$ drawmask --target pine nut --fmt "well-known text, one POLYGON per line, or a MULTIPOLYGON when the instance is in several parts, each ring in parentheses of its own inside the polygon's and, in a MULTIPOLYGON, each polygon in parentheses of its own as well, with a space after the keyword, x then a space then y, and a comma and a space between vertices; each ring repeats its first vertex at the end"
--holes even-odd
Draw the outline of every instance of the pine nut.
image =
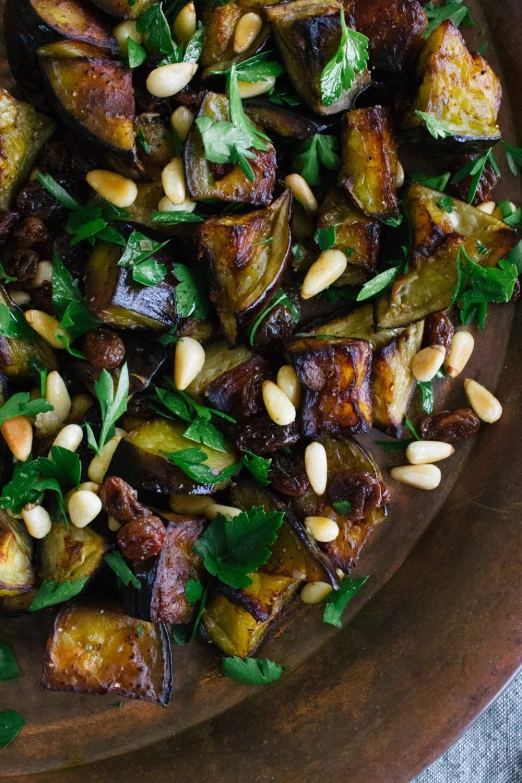
POLYGON ((272 76, 267 76, 262 80, 252 83, 242 81, 238 79, 238 89, 240 97, 243 99, 254 97, 267 93, 275 86, 276 78, 272 76))
POLYGON ((252 12, 248 12, 241 17, 238 22, 235 29, 233 43, 234 53, 240 54, 247 50, 252 44, 260 33, 262 26, 262 18, 256 13, 252 12))
POLYGON ((72 524, 78 528, 83 528, 90 524, 99 514, 102 509, 102 503, 99 497, 94 493, 87 490, 76 490, 69 500, 68 511, 72 524))
POLYGON ((433 345, 419 351, 413 358, 411 370, 414 376, 419 382, 428 382, 432 380, 443 364, 446 353, 444 346, 440 345, 433 345))
POLYGON ((164 196, 158 204, 158 211, 163 212, 171 212, 182 211, 193 212, 197 206, 196 202, 186 199, 180 204, 173 204, 167 196, 164 196))
POLYGON ((177 389, 182 390, 186 389, 202 370, 205 360, 205 351, 199 342, 193 338, 189 337, 183 337, 176 343, 174 370, 174 382, 177 389))
POLYGON ((31 284, 30 288, 40 288, 44 283, 48 282, 52 282, 53 266, 51 261, 39 261, 36 274, 31 284))
POLYGON ((340 250, 331 249, 321 253, 318 258, 309 269, 305 277, 301 290, 301 298, 308 299, 313 297, 330 286, 334 282, 343 274, 346 269, 348 261, 346 255, 340 250))
POLYGON ((181 43, 185 46, 196 31, 197 27, 196 9, 193 2, 190 2, 181 9, 174 22, 173 27, 174 36, 177 42, 181 43))
POLYGON ((60 326, 60 322, 52 316, 42 311, 33 309, 27 310, 24 314, 26 320, 33 330, 38 334, 55 349, 64 349, 64 344, 56 337, 56 333, 60 326))
POLYGON ((88 476, 91 481, 101 484, 110 465, 113 456, 119 443, 123 436, 116 434, 112 439, 107 442, 103 448, 100 456, 96 455, 91 461, 88 468, 88 476))
POLYGON ((203 513, 207 519, 212 520, 216 518, 220 514, 228 518, 233 518, 237 516, 242 513, 241 509, 229 506, 219 504, 215 503, 211 503, 206 506, 203 513))
POLYGON ((406 456, 410 463, 414 465, 425 464, 431 464, 448 458, 454 453, 455 449, 451 444, 437 441, 414 441, 408 445, 406 452, 406 456))
POLYGON ((295 421, 296 415, 296 409, 288 397, 276 384, 271 381, 264 381, 262 387, 262 392, 263 400, 266 410, 272 421, 281 426, 286 426, 295 421))
POLYGON ((496 206, 495 202, 491 201, 485 201, 487 202, 483 202, 477 206, 477 209, 487 214, 492 215, 496 208, 496 206))
POLYGON ((76 488, 71 489, 64 497, 64 502, 67 513, 68 511, 68 505, 71 498, 78 490, 84 490, 92 492, 98 494, 101 485, 91 481, 89 481, 81 484, 76 488))
POLYGON ((172 203, 178 205, 184 203, 186 192, 184 166, 182 158, 173 158, 162 171, 161 179, 164 190, 167 196, 172 203))
POLYGON ((117 532, 122 526, 114 517, 110 516, 108 516, 108 518, 107 522, 109 530, 113 532, 117 532))
POLYGON ((190 62, 183 62, 163 66, 156 69, 151 72, 147 79, 146 85, 149 92, 156 97, 171 97, 183 89, 191 80, 195 74, 198 67, 196 63, 190 62))
POLYGON ((86 176, 86 181, 94 191, 104 198, 110 203, 119 208, 126 208, 133 205, 138 195, 138 190, 134 181, 115 172, 100 169, 90 171, 86 176))
POLYGON ((327 517, 315 516, 305 518, 304 524, 316 541, 326 543, 335 540, 339 534, 339 525, 333 520, 327 517))
POLYGON ((53 371, 47 376, 45 398, 53 407, 53 412, 62 423, 66 420, 70 412, 71 406, 71 401, 69 393, 61 375, 57 371, 53 371))
MULTIPOLYGON (((500 206, 496 206, 492 216, 503 222, 505 218, 504 217, 503 212, 500 206)), ((509 206, 511 213, 513 213, 517 210, 517 206, 512 202, 509 202, 508 206, 509 206)))
POLYGON ((314 194, 305 179, 300 175, 296 173, 286 175, 285 182, 285 186, 291 189, 294 197, 307 209, 310 214, 315 215, 318 210, 318 204, 314 194))
POLYGON ((503 411, 502 406, 496 397, 483 386, 474 380, 467 378, 464 382, 464 386, 466 394, 471 405, 478 418, 487 423, 494 423, 501 418, 503 411))
POLYGON ((22 516, 28 532, 30 536, 36 539, 43 539, 50 531, 52 527, 52 521, 47 511, 40 505, 35 505, 33 504, 25 507, 22 511, 22 516))
POLYGON ((306 447, 304 456, 306 473, 315 494, 319 496, 323 495, 326 489, 327 484, 328 470, 326 450, 322 444, 318 442, 312 442, 306 447))
POLYGON ((49 411, 49 412, 38 414, 35 419, 34 425, 38 435, 40 438, 55 435, 64 423, 54 411, 49 411))
POLYGON ((463 370, 471 356, 474 349, 474 337, 470 332, 462 330, 455 333, 449 352, 444 364, 444 368, 447 375, 453 378, 457 377, 463 370))
POLYGON ((196 515, 204 515, 206 508, 216 504, 215 500, 210 496, 173 495, 169 497, 169 506, 172 511, 179 514, 196 515))
POLYGON ((67 424, 77 424, 83 419, 88 409, 93 405, 93 399, 86 394, 78 394, 73 397, 71 403, 71 409, 67 420, 67 424))
POLYGON ((420 464, 418 465, 409 465, 393 468, 390 472, 393 479, 412 487, 424 490, 433 490, 439 486, 441 479, 441 471, 437 466, 430 464, 420 464))
POLYGON ((119 45, 121 54, 126 58, 128 55, 128 39, 131 38, 136 44, 142 44, 143 37, 141 33, 137 30, 137 26, 136 22, 128 20, 130 21, 124 21, 119 24, 113 29, 113 33, 119 45))
POLYGON ((8 447, 15 458, 21 462, 25 462, 31 454, 33 439, 33 432, 30 420, 24 416, 19 416, 5 421, 1 427, 1 433, 8 447))
POLYGON ((52 445, 67 449, 72 452, 75 452, 79 446, 83 438, 83 430, 78 424, 68 424, 57 435, 52 445))
POLYGON ((284 392, 295 408, 298 408, 301 402, 302 394, 302 387, 294 368, 290 365, 283 365, 279 370, 277 376, 277 386, 284 392))
POLYGON ((29 293, 25 291, 19 290, 10 290, 9 295, 13 303, 19 306, 23 306, 27 305, 31 301, 31 297, 29 293))
POLYGON ((304 586, 300 595, 302 602, 309 605, 314 605, 322 602, 333 590, 332 586, 323 582, 316 582, 312 583, 309 583, 304 586))
POLYGON ((405 173, 402 165, 399 160, 397 163, 396 182, 396 188, 399 189, 403 187, 405 179, 405 173))
POLYGON ((187 137, 194 120, 194 114, 187 106, 179 106, 172 114, 170 120, 172 126, 177 133, 183 143, 187 137))

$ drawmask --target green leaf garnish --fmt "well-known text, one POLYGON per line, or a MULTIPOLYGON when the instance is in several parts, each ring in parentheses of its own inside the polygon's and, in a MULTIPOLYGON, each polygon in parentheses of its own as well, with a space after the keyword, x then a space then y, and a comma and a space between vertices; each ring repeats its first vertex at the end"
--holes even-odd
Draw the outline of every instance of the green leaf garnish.
POLYGON ((241 465, 233 465, 225 469, 218 474, 213 473, 209 467, 204 464, 208 459, 208 455, 200 448, 188 448, 174 452, 161 451, 160 453, 167 457, 170 462, 181 469, 190 478, 199 483, 212 485, 221 483, 227 480, 239 471, 241 465))
MULTIPOLYGON (((255 55, 235 65, 237 77, 241 82, 253 83, 266 80, 272 77, 276 77, 284 73, 284 69, 280 63, 271 59, 276 55, 272 49, 255 55)), ((212 71, 213 74, 227 74, 230 69, 223 71, 212 71)))
POLYGON ((5 643, 0 641, 0 681, 10 681, 19 679, 19 669, 14 656, 9 646, 5 643))
POLYGON ((359 591, 368 579, 368 576, 357 579, 352 579, 346 574, 340 583, 339 590, 331 592, 326 599, 327 603, 324 611, 323 620, 326 623, 334 626, 340 628, 342 627, 341 618, 343 611, 349 602, 359 591))
POLYGON ((415 114, 424 120, 427 129, 431 136, 436 139, 450 137, 453 133, 453 131, 447 123, 439 119, 432 114, 416 110, 415 114))
POLYGON ((88 581, 88 577, 84 577, 71 582, 67 581, 60 583, 53 581, 44 581, 40 587, 34 599, 29 607, 29 611, 32 612, 64 602, 78 595, 83 589, 88 581))
POLYGON ((335 511, 340 514, 348 514, 352 512, 352 504, 348 501, 340 501, 332 503, 332 506, 335 511))
POLYGON ((314 236, 314 240, 321 250, 322 252, 333 248, 336 242, 336 232, 337 224, 316 229, 314 236))
POLYGON ((392 284, 401 271, 402 267, 398 266, 394 266, 382 272, 364 285, 359 292, 356 298, 357 301, 363 301, 372 298, 386 289, 392 284))
POLYGON ((340 159, 336 152, 338 148, 338 141, 335 136, 322 134, 315 134, 312 138, 302 143, 298 148, 298 152, 294 157, 293 166, 296 172, 300 174, 306 180, 309 185, 314 186, 321 184, 320 170, 322 166, 331 171, 337 170, 340 165, 340 159))
POLYGON ((408 174, 409 179, 420 184, 438 191, 444 191, 448 184, 451 178, 451 173, 447 172, 441 175, 431 175, 421 172, 412 172, 408 174))
POLYGON ((518 175, 518 171, 522 169, 522 148, 511 145, 503 140, 501 141, 505 151, 508 164, 511 171, 514 175, 518 175))
POLYGON ((434 411, 434 396, 433 385, 432 381, 426 382, 417 381, 417 386, 421 392, 422 408, 425 413, 430 414, 434 411))
POLYGON ((0 427, 8 420, 20 416, 26 416, 30 418, 36 417, 40 413, 48 412, 53 410, 53 406, 44 399, 40 399, 30 400, 30 394, 27 392, 19 392, 10 397, 5 404, 0 407, 0 427))
POLYGON ((367 67, 368 59, 368 47, 369 41, 367 37, 347 27, 344 10, 341 10, 340 16, 341 24, 341 38, 338 50, 334 56, 325 67, 321 75, 321 87, 322 105, 329 106, 340 98, 342 92, 351 88, 357 74, 361 72, 367 67))
POLYGON ((71 349, 70 344, 70 338, 76 338, 95 328, 100 325, 100 321, 92 316, 86 306, 82 295, 78 287, 74 282, 71 275, 56 252, 53 257, 52 290, 52 299, 54 310, 61 321, 56 333, 57 339, 61 341, 68 352, 79 358, 85 358, 81 352, 71 349))
POLYGON ((263 486, 268 486, 270 482, 269 477, 272 459, 263 458, 247 450, 242 457, 242 464, 259 484, 263 486))
POLYGON ((475 23, 468 7, 464 5, 463 0, 446 0, 441 4, 436 4, 431 0, 425 6, 425 10, 429 23, 425 33, 426 38, 438 27, 446 20, 451 20, 456 27, 465 26, 477 27, 475 23))
POLYGON ((493 148, 490 148, 485 154, 477 159, 468 162, 455 173, 451 180, 452 184, 457 184, 461 182, 469 176, 471 179, 468 194, 468 203, 472 203, 474 199, 483 174, 486 166, 488 162, 499 177, 501 174, 499 167, 493 152, 493 148))
POLYGON ((206 318, 209 312, 210 305, 209 301, 207 288, 204 280, 202 276, 188 267, 182 264, 175 264, 173 268, 174 275, 179 282, 176 287, 176 310, 177 314, 184 318, 192 316, 197 320, 202 320, 206 318))
POLYGON ((222 664, 226 676, 241 683, 251 685, 263 685, 279 680, 284 670, 282 666, 268 659, 242 658, 236 656, 232 657, 224 657, 222 664))
POLYGON ((195 603, 201 600, 204 590, 203 585, 196 574, 194 578, 188 578, 185 588, 185 596, 188 603, 195 603))
POLYGON ((444 196, 437 200, 437 205, 442 209, 449 214, 454 213, 453 200, 450 196, 444 196))
POLYGON ((42 457, 38 458, 37 462, 41 473, 46 479, 55 479, 61 487, 62 491, 66 491, 74 487, 78 487, 81 480, 81 463, 78 454, 60 446, 51 446, 50 458, 42 457))
POLYGON ((130 37, 127 39, 128 51, 128 59, 131 70, 140 66, 145 62, 147 55, 146 50, 139 44, 130 37))
POLYGON ((17 280, 18 279, 7 274, 2 263, 0 263, 0 280, 5 282, 7 283, 16 282, 17 280))
POLYGON ((102 425, 99 440, 97 443, 90 426, 86 424, 87 428, 89 445, 100 456, 104 446, 114 435, 116 421, 126 412, 129 393, 129 373, 127 363, 122 366, 118 379, 118 386, 115 394, 113 378, 107 370, 103 370, 95 384, 95 393, 100 406, 102 418, 102 425))
POLYGON ((16 307, 10 308, 7 304, 0 303, 0 335, 9 338, 17 338, 22 340, 33 345, 34 341, 34 332, 26 320, 22 312, 16 307))
POLYGON ((39 171, 37 174, 37 178, 40 183, 57 201, 70 210, 75 210, 81 207, 81 204, 58 183, 51 175, 39 171))
POLYGON ((159 55, 170 55, 174 53, 174 46, 169 25, 162 9, 162 3, 156 3, 142 13, 139 17, 136 24, 138 32, 145 34, 145 46, 147 51, 152 54, 159 55))
POLYGON ((183 58, 183 62, 198 62, 201 56, 205 40, 206 33, 206 29, 201 22, 198 22, 198 26, 196 32, 192 35, 187 44, 183 58))
POLYGON ((142 585, 130 568, 120 552, 113 551, 104 555, 104 560, 116 575, 121 582, 126 586, 131 585, 136 589, 140 590, 142 585))
POLYGON ((280 305, 282 305, 290 311, 294 323, 297 323, 299 319, 299 314, 295 306, 282 289, 278 289, 270 304, 258 317, 255 321, 250 331, 249 342, 253 347, 255 335, 260 325, 267 315, 280 305))
POLYGON ((0 712, 0 749, 7 747, 18 735, 25 724, 25 719, 18 713, 13 710, 7 709, 0 712))
POLYGON ((404 414, 404 422, 407 427, 410 431, 416 441, 420 441, 421 439, 416 429, 411 421, 406 414, 405 416, 404 414))
POLYGON ((156 211, 151 213, 151 222, 160 223, 170 225, 175 225, 181 223, 201 223, 204 219, 193 212, 181 210, 177 211, 156 211))

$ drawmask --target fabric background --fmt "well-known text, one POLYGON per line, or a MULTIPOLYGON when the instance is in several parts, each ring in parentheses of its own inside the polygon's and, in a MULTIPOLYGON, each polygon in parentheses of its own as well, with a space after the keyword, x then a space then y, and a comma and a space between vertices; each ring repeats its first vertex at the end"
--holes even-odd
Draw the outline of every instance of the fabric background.
POLYGON ((514 681, 506 691, 455 745, 411 783, 522 783, 522 673, 514 681))

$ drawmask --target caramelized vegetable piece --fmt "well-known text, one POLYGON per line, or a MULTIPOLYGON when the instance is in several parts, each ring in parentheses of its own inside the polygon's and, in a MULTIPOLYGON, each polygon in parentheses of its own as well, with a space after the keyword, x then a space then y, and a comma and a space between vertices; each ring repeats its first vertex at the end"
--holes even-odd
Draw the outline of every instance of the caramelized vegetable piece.
POLYGON ((161 705, 168 703, 172 685, 172 666, 170 644, 167 630, 163 624, 156 625, 131 618, 119 612, 91 607, 70 607, 61 611, 57 616, 48 642, 42 679, 42 687, 52 690, 80 693, 103 694, 111 692, 161 705))
POLYGON ((393 134, 390 111, 379 106, 352 111, 344 115, 341 144, 342 156, 342 165, 339 175, 339 183, 345 190, 358 208, 370 217, 382 220, 397 218, 399 214, 396 183, 398 166, 397 147, 393 134))
POLYGON ((516 241, 516 232, 504 223, 466 203, 451 199, 451 213, 440 205, 443 194, 420 185, 411 184, 404 195, 404 207, 411 226, 413 242, 409 270, 398 277, 389 291, 375 302, 375 319, 378 325, 384 328, 393 328, 405 325, 421 319, 434 312, 446 309, 451 303, 457 282, 457 268, 456 261, 460 247, 464 247, 470 258, 483 266, 494 266, 509 253, 516 241), (487 256, 480 253, 483 245, 488 251, 487 256))
MULTIPOLYGON (((42 365, 50 371, 56 370, 58 366, 56 357, 50 345, 38 335, 34 333, 34 342, 30 343, 20 338, 15 338, 0 336, 0 370, 9 379, 31 379, 31 374, 28 362, 32 357, 36 357, 42 365)), ((11 301, 4 288, 0 284, 0 304, 7 305, 10 309, 17 310, 21 317, 21 312, 11 301)))
POLYGON ((249 360, 240 364, 228 372, 224 372, 206 387, 203 395, 206 402, 209 406, 229 415, 238 420, 244 420, 264 410, 262 395, 262 384, 270 375, 268 362, 262 356, 255 356, 249 360))
POLYGON ((211 298, 215 305, 227 340, 232 344, 245 337, 244 331, 275 294, 288 263, 291 249, 290 217, 291 205, 291 192, 287 190, 269 208, 238 217, 233 215, 208 219, 202 226, 200 232, 200 257, 208 263, 210 271, 211 298))
POLYGON ((82 578, 92 578, 99 570, 103 562, 103 557, 109 546, 107 539, 90 527, 80 529, 71 525, 67 527, 60 523, 54 523, 49 534, 40 542, 40 565, 39 576, 42 581, 72 582, 82 578))
POLYGON ((154 4, 157 0, 134 0, 134 2, 129 2, 129 0, 92 0, 96 6, 111 15, 121 19, 136 19, 148 8, 154 4))
POLYGON ((7 209, 20 188, 25 182, 42 147, 52 134, 55 127, 53 122, 47 117, 37 112, 32 105, 15 99, 5 90, 0 87, 0 209, 7 209))
POLYGON ((289 425, 283 426, 278 425, 267 416, 257 416, 254 420, 242 426, 241 431, 236 442, 237 448, 243 451, 251 451, 259 455, 265 455, 288 447, 298 442, 300 435, 297 426, 295 422, 289 425))
POLYGON ((375 327, 373 319, 373 305, 370 303, 359 305, 353 309, 342 311, 315 321, 306 327, 306 333, 313 336, 328 335, 339 338, 349 338, 368 341, 374 350, 382 348, 389 344, 392 339, 400 334, 401 329, 379 329, 375 327))
POLYGON ((269 26, 265 21, 258 34, 247 48, 238 55, 234 50, 234 36, 237 23, 246 12, 252 10, 259 13, 262 7, 261 3, 240 0, 240 2, 227 2, 219 4, 206 4, 203 8, 202 19, 206 29, 204 44, 200 61, 204 77, 210 75, 211 71, 225 71, 234 63, 238 64, 261 50, 269 34, 269 26))
POLYGON ((85 299, 91 313, 105 324, 119 328, 128 329, 145 328, 155 330, 165 330, 174 326, 178 323, 175 300, 175 287, 168 277, 154 286, 143 286, 132 280, 132 268, 117 266, 122 253, 120 246, 106 242, 98 242, 92 252, 85 271, 85 299))
POLYGON ((295 339, 288 347, 288 352, 303 389, 303 402, 299 412, 301 433, 306 437, 314 437, 321 432, 336 433, 346 431, 357 433, 365 432, 371 427, 372 407, 370 391, 370 377, 372 361, 372 353, 370 343, 360 340, 329 338, 319 339, 311 337, 295 339))
POLYGON ((478 417, 471 408, 463 408, 453 411, 447 410, 439 411, 423 418, 420 424, 420 429, 421 435, 424 440, 436 440, 451 443, 456 442, 474 436, 478 431, 480 427, 480 421, 478 417))
POLYGON ((79 132, 104 150, 132 162, 135 157, 134 119, 135 109, 131 70, 119 62, 106 59, 102 50, 84 46, 82 55, 82 47, 76 43, 74 47, 66 41, 41 48, 38 53, 40 65, 49 94, 58 115, 73 132, 79 132))
MULTIPOLYGON (((153 180, 159 180, 162 171, 175 155, 174 139, 172 129, 167 121, 159 115, 154 113, 143 113, 136 118, 135 129, 136 134, 143 134, 142 143, 137 146, 138 157, 148 177, 153 180)), ((157 212, 157 202, 153 210, 157 212)))
POLYGON ((425 120, 416 114, 417 111, 429 114, 443 123, 451 132, 448 142, 455 145, 464 144, 468 147, 493 146, 502 136, 496 121, 502 97, 502 88, 498 78, 485 59, 477 53, 471 54, 467 48, 463 36, 449 19, 433 31, 425 44, 417 65, 417 78, 422 82, 412 107, 404 117, 403 128, 408 130, 425 127, 425 120))
POLYGON ((269 100, 255 99, 244 101, 244 108, 249 118, 262 127, 268 135, 274 134, 284 139, 291 140, 307 140, 329 127, 325 121, 318 121, 281 106, 276 105, 269 100))
POLYGON ((320 82, 322 71, 338 50, 341 38, 340 13, 343 5, 334 1, 328 2, 321 0, 291 0, 291 2, 281 3, 265 8, 265 12, 271 26, 271 30, 280 52, 289 77, 302 100, 315 112, 322 115, 333 114, 351 108, 358 94, 368 87, 371 81, 369 73, 366 69, 356 75, 350 89, 343 91, 338 100, 327 106, 322 103, 320 82))
MULTIPOLYGON (((256 158, 248 161, 254 174, 254 182, 250 181, 239 165, 225 165, 225 174, 220 164, 214 164, 205 159, 203 142, 199 128, 194 121, 186 141, 184 156, 187 185, 190 197, 194 200, 219 199, 223 201, 244 203, 260 206, 270 203, 275 182, 276 164, 276 153, 274 147, 268 143, 266 151, 253 150, 256 158)), ((210 117, 215 122, 230 121, 228 98, 224 95, 207 91, 203 99, 197 117, 210 117)))
POLYGON ((0 596, 15 596, 32 590, 35 586, 35 574, 32 562, 33 549, 32 540, 21 521, 11 517, 4 511, 0 509, 0 596))

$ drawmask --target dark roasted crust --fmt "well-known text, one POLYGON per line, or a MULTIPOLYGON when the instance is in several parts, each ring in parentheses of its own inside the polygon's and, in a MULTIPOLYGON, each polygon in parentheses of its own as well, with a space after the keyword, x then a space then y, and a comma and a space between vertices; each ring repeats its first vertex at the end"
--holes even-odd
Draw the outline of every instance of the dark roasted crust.
POLYGON ((254 356, 253 358, 220 375, 204 389, 203 396, 209 406, 229 415, 238 420, 248 419, 264 410, 262 398, 262 382, 269 377, 270 371, 268 362, 262 356, 254 356))

